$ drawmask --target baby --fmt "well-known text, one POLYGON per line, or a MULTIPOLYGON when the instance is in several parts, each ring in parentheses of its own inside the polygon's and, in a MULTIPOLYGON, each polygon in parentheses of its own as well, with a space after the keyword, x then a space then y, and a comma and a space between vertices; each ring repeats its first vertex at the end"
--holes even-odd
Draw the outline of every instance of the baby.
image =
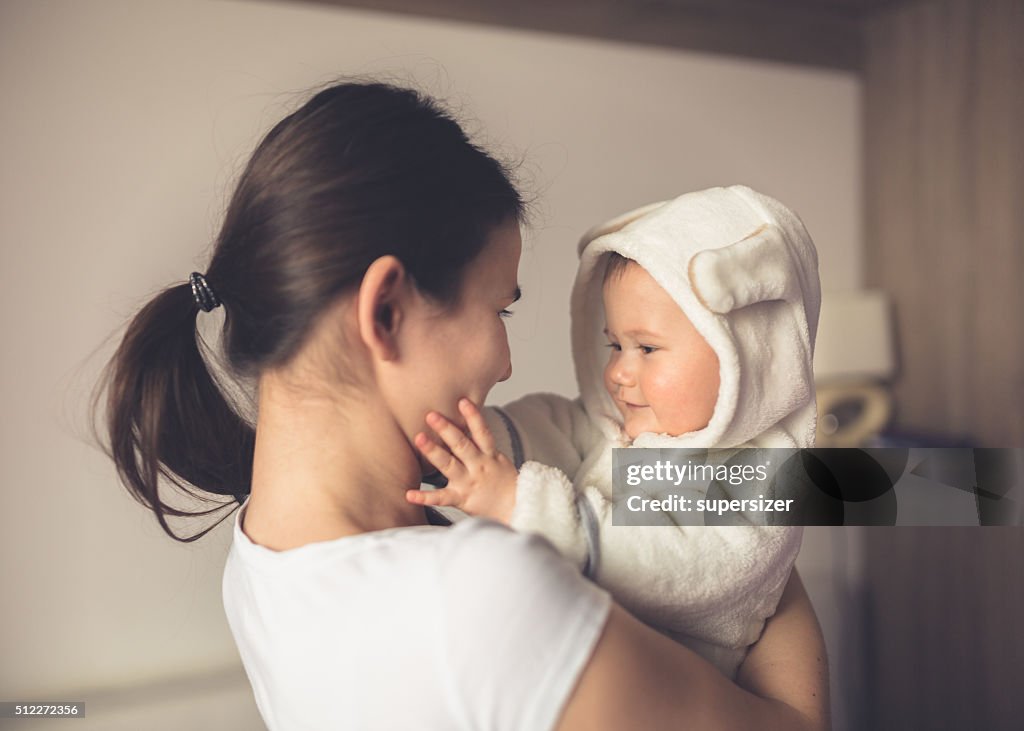
POLYGON ((580 398, 573 400, 551 394, 532 394, 504 407, 480 411, 465 399, 459 406, 472 439, 440 415, 431 414, 427 422, 448 448, 421 434, 415 442, 426 458, 449 479, 443 491, 409 491, 410 502, 455 508, 504 521, 516 529, 540 533, 640 619, 689 646, 731 678, 775 610, 803 538, 801 527, 612 526, 612 451, 613 447, 698 448, 711 450, 709 461, 722 461, 741 447, 813 447, 816 412, 811 364, 820 300, 816 251, 798 216, 777 201, 740 185, 697 192, 628 213, 586 233, 579 246, 580 264, 572 296, 572 341, 580 398))

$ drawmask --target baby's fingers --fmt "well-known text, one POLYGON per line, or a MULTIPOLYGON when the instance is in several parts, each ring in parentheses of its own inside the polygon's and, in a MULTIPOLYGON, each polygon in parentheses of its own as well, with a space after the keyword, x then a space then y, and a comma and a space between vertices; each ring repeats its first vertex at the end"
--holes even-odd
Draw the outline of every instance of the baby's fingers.
MULTIPOLYGON (((428 424, 444 442, 456 459, 464 464, 471 461, 479 455, 480 451, 471 439, 465 432, 442 415, 436 412, 429 412, 426 418, 428 424)), ((445 475, 450 475, 442 470, 445 475)))
POLYGON ((496 450, 495 441, 483 415, 477 406, 466 397, 459 401, 458 408, 465 418, 472 437, 478 448, 487 456, 493 456, 496 450))
POLYGON ((429 491, 417 489, 411 489, 406 491, 406 498, 408 502, 419 505, 423 505, 435 507, 448 506, 454 505, 456 501, 452 495, 445 489, 429 491))
POLYGON ((464 467, 459 460, 453 456, 451 452, 441 446, 421 432, 414 437, 414 443, 430 464, 436 468, 450 481, 456 478, 464 467))

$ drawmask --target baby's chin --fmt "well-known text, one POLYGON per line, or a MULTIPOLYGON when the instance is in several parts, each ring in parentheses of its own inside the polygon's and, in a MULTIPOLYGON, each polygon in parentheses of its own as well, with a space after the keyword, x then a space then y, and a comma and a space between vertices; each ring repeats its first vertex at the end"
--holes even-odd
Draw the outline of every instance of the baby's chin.
POLYGON ((650 428, 645 428, 642 424, 638 424, 636 419, 632 418, 627 414, 622 414, 623 421, 622 426, 622 430, 631 442, 634 440, 641 434, 650 431, 650 428))
MULTIPOLYGON (((642 407, 634 410, 624 406, 609 393, 620 417, 620 428, 631 443, 640 435, 645 433, 666 434, 659 424, 650 424, 653 413, 650 406, 642 407)), ((668 432, 667 435, 673 437, 680 436, 689 432, 684 431, 677 433, 668 432)))
POLYGON ((646 433, 655 434, 661 434, 670 437, 681 437, 699 430, 705 428, 707 424, 693 429, 680 431, 665 430, 658 424, 651 424, 648 419, 642 419, 628 413, 628 409, 620 408, 616 402, 622 421, 619 427, 631 443, 639 436, 646 433))
POLYGON ((619 417, 619 427, 622 432, 630 441, 634 440, 636 436, 646 431, 636 424, 635 420, 629 412, 627 408, 620 405, 619 402, 614 399, 612 399, 619 417))

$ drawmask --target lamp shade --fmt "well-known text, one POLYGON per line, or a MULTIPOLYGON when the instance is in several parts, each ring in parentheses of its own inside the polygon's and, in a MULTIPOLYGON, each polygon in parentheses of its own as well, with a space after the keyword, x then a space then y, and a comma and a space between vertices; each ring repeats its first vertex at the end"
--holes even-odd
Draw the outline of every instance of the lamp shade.
POLYGON ((879 291, 850 291, 823 293, 814 357, 814 372, 816 381, 866 377, 885 379, 893 375, 895 367, 890 304, 886 295, 879 291))

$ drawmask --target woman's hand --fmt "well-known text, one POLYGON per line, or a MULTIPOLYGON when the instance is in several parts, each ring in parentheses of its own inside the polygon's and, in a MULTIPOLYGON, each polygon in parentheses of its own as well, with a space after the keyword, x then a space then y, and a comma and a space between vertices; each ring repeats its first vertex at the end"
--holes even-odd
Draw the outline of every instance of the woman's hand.
POLYGON ((409 502, 420 505, 455 507, 469 514, 490 518, 509 524, 515 503, 517 471, 509 459, 496 449, 494 439, 479 409, 468 399, 464 398, 459 401, 458 407, 469 428, 469 435, 436 411, 427 413, 426 423, 443 441, 445 446, 440 445, 422 432, 414 436, 414 443, 427 460, 448 479, 446 488, 434 491, 408 490, 405 496, 409 502))

